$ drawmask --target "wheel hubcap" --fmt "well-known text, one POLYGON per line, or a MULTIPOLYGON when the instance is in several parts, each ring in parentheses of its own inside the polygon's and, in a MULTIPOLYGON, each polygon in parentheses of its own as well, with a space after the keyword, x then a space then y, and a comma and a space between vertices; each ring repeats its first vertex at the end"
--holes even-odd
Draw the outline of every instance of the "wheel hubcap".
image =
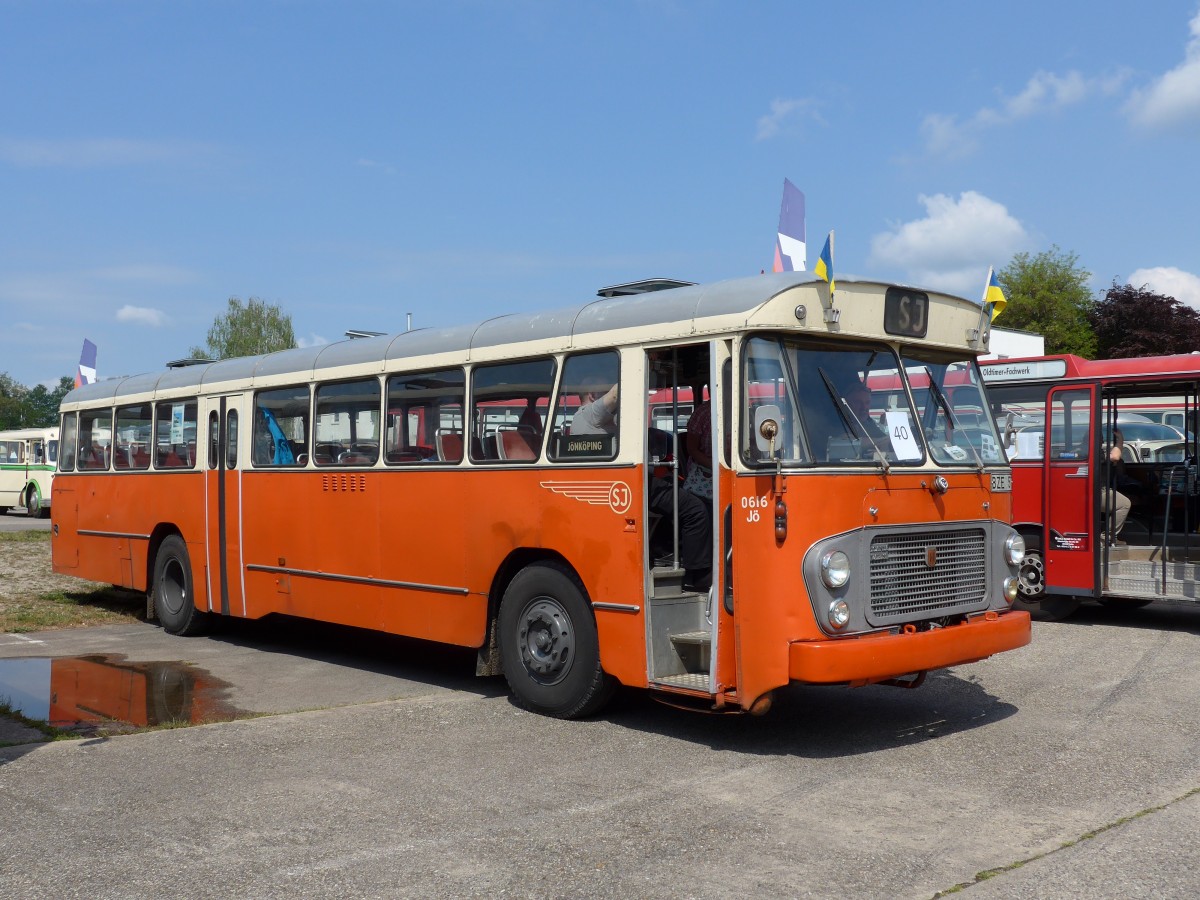
POLYGON ((186 583, 182 565, 177 559, 171 559, 164 567, 160 592, 164 608, 172 614, 176 614, 182 610, 187 599, 186 592, 186 583))
POLYGON ((521 617, 518 639, 523 663, 531 677, 543 684, 556 684, 566 676, 574 655, 574 638, 570 619, 562 605, 551 597, 538 597, 527 606, 521 617))
POLYGON ((1022 563, 1019 576, 1019 591, 1025 598, 1033 598, 1040 597, 1044 590, 1044 564, 1040 554, 1031 554, 1027 553, 1022 563))

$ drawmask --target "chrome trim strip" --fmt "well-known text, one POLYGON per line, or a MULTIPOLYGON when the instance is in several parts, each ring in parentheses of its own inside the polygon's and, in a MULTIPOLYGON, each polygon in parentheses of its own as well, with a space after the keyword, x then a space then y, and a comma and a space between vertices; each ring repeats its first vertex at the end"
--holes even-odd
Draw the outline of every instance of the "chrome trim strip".
POLYGON ((76 533, 82 536, 92 536, 118 538, 127 538, 139 540, 149 540, 151 536, 148 534, 142 534, 115 532, 99 531, 79 529, 76 533))
POLYGON ((452 587, 397 581, 292 568, 257 564, 247 564, 244 570, 284 574, 318 579, 405 589, 460 595, 466 596, 471 592, 466 588, 452 587))
POLYGON ((594 610, 600 610, 622 612, 636 613, 640 612, 641 607, 638 605, 600 602, 593 602, 591 605, 594 610))

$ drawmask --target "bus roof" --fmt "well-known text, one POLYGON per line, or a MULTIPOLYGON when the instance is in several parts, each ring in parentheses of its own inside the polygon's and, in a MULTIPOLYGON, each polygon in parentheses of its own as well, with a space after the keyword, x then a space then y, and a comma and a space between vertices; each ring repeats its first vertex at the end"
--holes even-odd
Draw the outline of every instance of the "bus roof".
POLYGON ((1200 377, 1200 353, 1101 360, 1089 360, 1071 354, 992 360, 979 363, 986 382, 993 383, 1071 378, 1106 380, 1167 380, 1179 376, 1200 377))
MULTIPOLYGON (((90 405, 133 395, 174 395, 219 389, 218 385, 256 386, 286 383, 286 379, 358 377, 394 369, 399 360, 414 368, 429 368, 529 355, 655 341, 698 340, 722 331, 750 328, 785 328, 823 335, 883 337, 884 292, 895 285, 866 279, 838 278, 835 300, 841 322, 824 322, 820 309, 828 296, 826 284, 808 273, 778 273, 599 299, 552 311, 502 315, 467 325, 423 329, 167 369, 159 372, 105 380, 77 388, 64 397, 63 408, 90 405), (807 318, 801 319, 801 307, 807 307, 807 318)), ((930 307, 927 343, 976 352, 967 335, 978 322, 980 306, 971 301, 931 291, 920 291, 928 295, 930 307)))

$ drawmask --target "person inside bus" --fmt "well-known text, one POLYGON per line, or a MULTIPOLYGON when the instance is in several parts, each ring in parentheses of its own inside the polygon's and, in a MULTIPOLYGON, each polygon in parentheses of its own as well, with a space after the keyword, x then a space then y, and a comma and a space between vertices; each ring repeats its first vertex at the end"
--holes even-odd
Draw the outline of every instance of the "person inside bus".
POLYGON ((1128 516, 1131 506, 1129 497, 1117 490, 1116 486, 1126 487, 1128 483, 1134 481, 1126 475, 1123 456, 1124 440, 1121 429, 1113 427, 1113 445, 1108 451, 1106 464, 1103 470, 1104 486, 1101 492, 1100 508, 1104 518, 1102 529, 1111 545, 1123 546, 1124 542, 1118 537, 1128 516), (1111 512, 1112 528, 1110 535, 1108 530, 1111 512))
POLYGON ((706 386, 703 380, 698 380, 691 386, 694 410, 686 425, 687 473, 683 485, 686 490, 702 499, 711 510, 713 494, 712 483, 713 462, 711 455, 712 429, 710 400, 704 393, 706 386))
POLYGON ((614 384, 605 391, 603 383, 599 383, 596 379, 588 379, 584 384, 581 399, 581 406, 572 418, 571 433, 576 435, 597 434, 617 434, 616 418, 618 410, 618 385, 614 384))
MULTIPOLYGON (((686 490, 674 491, 668 478, 649 477, 647 505, 650 511, 668 520, 673 517, 676 492, 678 501, 681 564, 684 569, 684 589, 703 593, 711 588, 711 572, 712 542, 711 515, 707 506, 702 500, 686 490)), ((573 417, 571 425, 571 436, 604 434, 617 435, 619 400, 618 395, 619 384, 604 390, 604 385, 586 384, 582 396, 583 404, 573 417)))
POLYGON ((886 449, 883 443, 887 436, 871 416, 871 409, 872 391, 862 382, 855 379, 844 395, 844 399, 858 421, 862 427, 882 450, 886 449))

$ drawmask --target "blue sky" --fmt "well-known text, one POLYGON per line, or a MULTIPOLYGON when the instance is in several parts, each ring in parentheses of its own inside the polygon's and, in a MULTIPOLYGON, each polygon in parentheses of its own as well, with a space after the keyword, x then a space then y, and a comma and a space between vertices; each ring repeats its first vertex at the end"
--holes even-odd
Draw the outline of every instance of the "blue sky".
POLYGON ((1115 281, 1147 285, 1200 308, 1200 0, 970 3, 686 2, 682 0, 359 2, 0 2, 0 370, 29 385, 73 373, 84 337, 98 343, 100 377, 156 370, 198 344, 230 296, 263 298, 289 311, 302 343, 338 340, 347 328, 389 331, 466 322, 496 314, 581 303, 603 285, 658 275, 705 282, 770 270, 783 178, 806 192, 810 266, 828 230, 837 229, 835 271, 906 281, 978 297, 989 265, 1004 266, 1015 252, 1059 248, 1077 254, 1098 293, 1115 281))

